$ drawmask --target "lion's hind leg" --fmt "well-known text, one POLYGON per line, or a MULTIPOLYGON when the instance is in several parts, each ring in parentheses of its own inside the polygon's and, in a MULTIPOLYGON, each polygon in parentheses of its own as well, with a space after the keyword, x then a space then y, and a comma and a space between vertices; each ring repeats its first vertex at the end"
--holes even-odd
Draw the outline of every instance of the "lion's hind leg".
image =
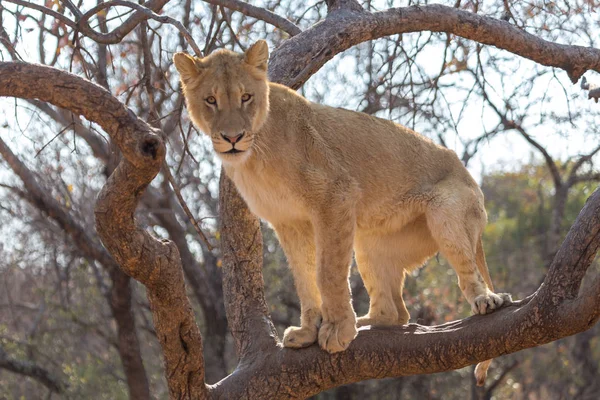
POLYGON ((482 200, 472 188, 467 186, 462 187, 455 183, 452 187, 439 188, 439 195, 437 201, 432 202, 426 213, 429 229, 442 254, 449 262, 457 274, 459 286, 470 305, 474 314, 487 314, 500 307, 504 302, 504 296, 494 294, 492 286, 485 281, 490 279, 485 266, 485 275, 481 275, 483 271, 478 265, 477 246, 486 222, 486 215, 482 204, 482 200))
POLYGON ((402 294, 406 272, 421 265, 437 251, 437 246, 430 234, 423 215, 396 232, 383 234, 365 233, 358 233, 355 245, 356 259, 360 273, 370 298, 370 305, 369 312, 364 316, 357 319, 357 326, 373 325, 378 326, 403 325, 409 322, 410 316, 403 299, 402 294))

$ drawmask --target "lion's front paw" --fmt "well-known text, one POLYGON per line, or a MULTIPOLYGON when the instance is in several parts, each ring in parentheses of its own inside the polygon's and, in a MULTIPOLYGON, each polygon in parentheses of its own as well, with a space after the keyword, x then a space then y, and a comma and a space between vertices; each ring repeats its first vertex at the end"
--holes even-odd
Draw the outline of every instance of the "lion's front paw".
POLYGON ((309 346, 316 342, 317 338, 317 327, 302 327, 290 326, 285 330, 283 338, 283 346, 290 348, 301 348, 309 346))
POLYGON ((356 317, 353 315, 338 321, 324 321, 320 328, 318 338, 320 347, 330 353, 334 353, 342 351, 346 349, 357 334, 356 321, 356 317))
POLYGON ((472 306, 472 312, 475 314, 486 314, 490 313, 499 308, 505 304, 510 304, 512 301, 511 295, 507 293, 494 293, 488 290, 488 293, 481 295, 477 296, 474 300, 472 306))

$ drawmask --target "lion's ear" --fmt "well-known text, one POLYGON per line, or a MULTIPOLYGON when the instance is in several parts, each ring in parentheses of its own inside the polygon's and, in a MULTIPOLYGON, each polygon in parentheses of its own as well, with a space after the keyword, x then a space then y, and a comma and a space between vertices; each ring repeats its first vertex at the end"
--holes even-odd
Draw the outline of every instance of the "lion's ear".
POLYGON ((202 68, 202 60, 201 60, 183 52, 179 52, 174 54, 173 59, 175 66, 181 77, 181 79, 184 83, 188 83, 192 79, 200 75, 202 68))
POLYGON ((259 40, 251 46, 245 53, 245 57, 244 58, 245 62, 263 71, 267 72, 267 65, 269 57, 269 52, 267 43, 263 40, 259 40))

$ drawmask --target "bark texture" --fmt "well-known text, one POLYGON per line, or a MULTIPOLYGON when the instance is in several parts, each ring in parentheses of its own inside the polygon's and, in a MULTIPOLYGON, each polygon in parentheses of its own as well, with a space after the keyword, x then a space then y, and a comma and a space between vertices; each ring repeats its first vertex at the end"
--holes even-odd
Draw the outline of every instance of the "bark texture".
POLYGON ((130 398, 142 400, 148 399, 150 395, 149 384, 141 355, 141 351, 136 329, 131 297, 130 278, 122 271, 108 252, 87 230, 71 217, 67 211, 43 188, 38 183, 34 175, 14 154, 4 141, 0 138, 0 154, 6 161, 14 172, 22 181, 26 191, 25 195, 28 201, 44 212, 68 233, 86 258, 97 261, 108 271, 112 284, 106 297, 117 326, 117 347, 123 367, 128 386, 130 398))
MULTIPOLYGON (((545 343, 589 329, 600 317, 600 277, 580 291, 581 281, 600 245, 600 192, 596 191, 590 198, 557 254, 544 283, 536 293, 488 316, 477 316, 438 326, 411 325, 396 328, 362 329, 347 351, 331 355, 314 346, 300 350, 283 349, 278 343, 266 306, 261 273, 262 257, 259 222, 249 211, 231 183, 223 174, 220 203, 226 313, 241 361, 233 373, 215 385, 205 386, 201 338, 185 292, 180 253, 173 242, 157 240, 136 225, 133 214, 142 192, 159 171, 165 154, 164 144, 158 134, 102 88, 70 74, 50 68, 19 63, 0 63, 0 95, 36 99, 62 107, 100 124, 122 150, 124 158, 109 179, 99 197, 96 208, 96 221, 102 241, 124 272, 146 285, 157 332, 165 358, 166 372, 171 399, 304 398, 332 387, 360 380, 447 371, 545 343)), ((391 34, 427 30, 450 33, 504 49, 542 64, 564 69, 574 82, 588 69, 600 71, 600 50, 550 43, 520 30, 506 22, 456 9, 437 5, 418 6, 368 13, 354 0, 327 0, 329 14, 325 20, 291 38, 273 53, 269 73, 271 80, 297 88, 334 55, 360 42, 391 34)))
POLYGON ((359 43, 395 34, 423 31, 445 32, 503 49, 546 66, 559 68, 567 72, 572 82, 576 83, 587 70, 600 71, 600 50, 589 47, 564 45, 550 42, 523 31, 508 22, 458 9, 437 4, 389 9, 381 12, 369 13, 357 8, 355 2, 345 1, 332 1, 327 3, 331 11, 326 20, 304 31, 282 44, 272 56, 269 69, 269 76, 273 80, 296 89, 335 55, 359 43), (353 6, 342 7, 346 3, 353 3, 353 6))
POLYGON ((227 317, 231 332, 235 340, 238 354, 243 363, 247 356, 255 357, 264 352, 272 351, 277 348, 277 335, 269 314, 264 292, 264 283, 262 273, 262 235, 259 221, 249 210, 233 184, 222 169, 220 183, 220 220, 222 240, 221 246, 224 258, 223 263, 223 287, 227 317))

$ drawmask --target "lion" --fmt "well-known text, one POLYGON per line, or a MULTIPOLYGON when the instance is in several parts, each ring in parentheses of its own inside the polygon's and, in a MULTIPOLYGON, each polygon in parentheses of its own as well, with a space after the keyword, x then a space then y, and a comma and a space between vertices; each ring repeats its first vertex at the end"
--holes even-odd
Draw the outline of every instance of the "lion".
MULTIPOLYGON (((457 274, 459 287, 475 314, 488 314, 510 301, 510 295, 494 293, 483 250, 481 236, 487 220, 482 191, 454 152, 401 125, 361 113, 312 103, 288 88, 267 80, 268 46, 261 39, 242 54, 223 49, 201 59, 179 52, 172 57, 179 73, 190 118, 199 129, 209 136, 226 172, 252 212, 273 227, 290 264, 301 306, 300 326, 286 328, 283 339, 284 347, 301 348, 317 343, 330 354, 345 350, 357 335, 357 327, 403 325, 410 320, 402 295, 405 275, 439 252, 448 260, 457 274), (349 274, 353 253, 370 299, 368 314, 357 318, 352 306, 349 274)), ((478 367, 478 379, 483 379, 489 364, 488 360, 478 367)))

